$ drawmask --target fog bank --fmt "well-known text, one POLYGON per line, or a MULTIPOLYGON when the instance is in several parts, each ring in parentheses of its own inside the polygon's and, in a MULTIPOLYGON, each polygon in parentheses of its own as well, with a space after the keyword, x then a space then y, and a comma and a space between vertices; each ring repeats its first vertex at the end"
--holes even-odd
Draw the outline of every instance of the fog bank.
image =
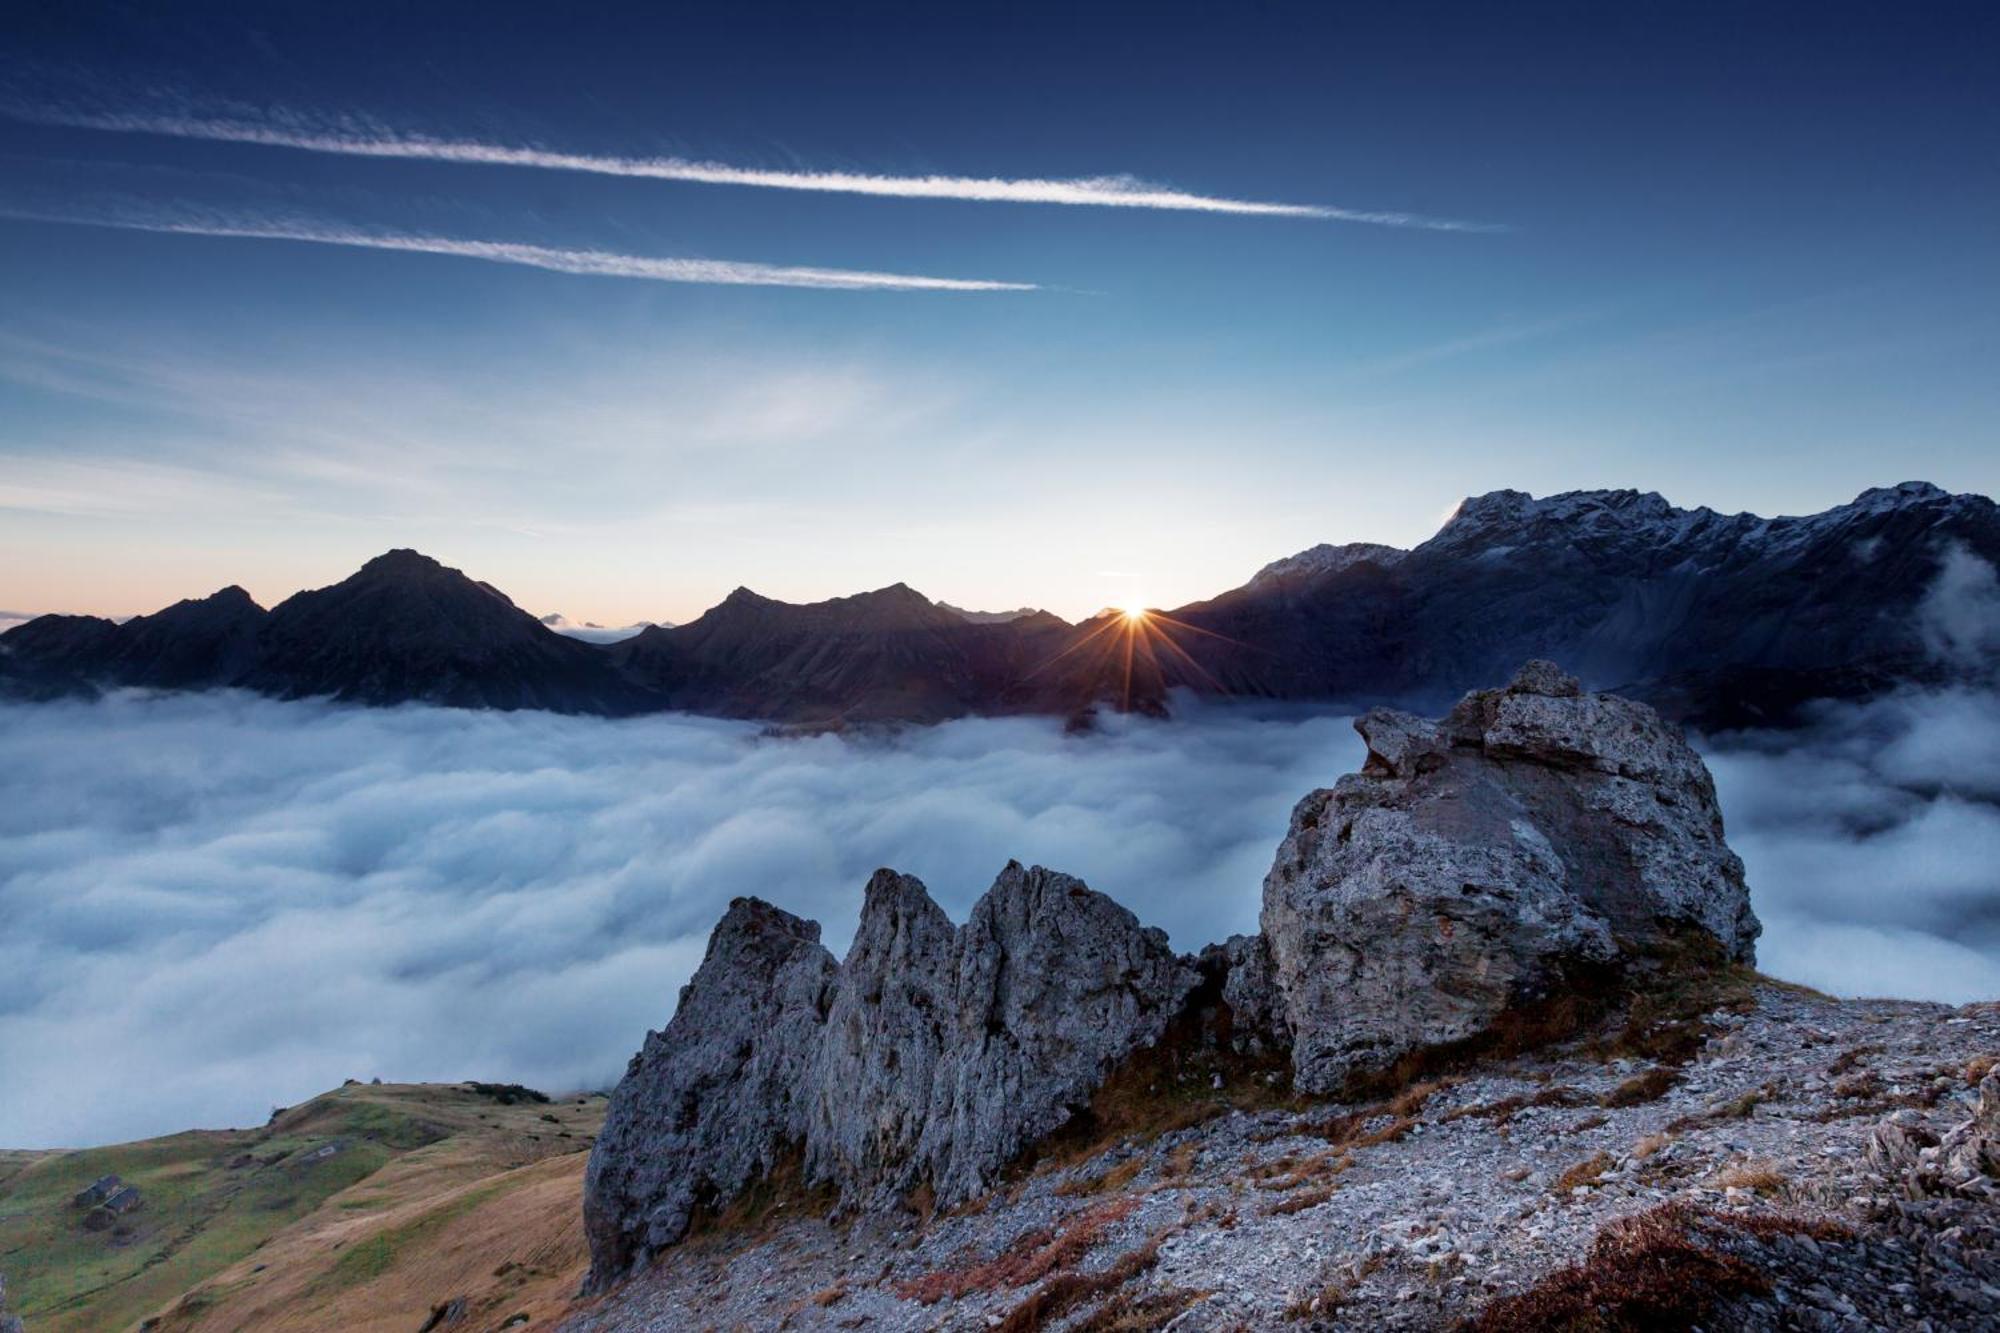
MULTIPOLYGON (((1069 738, 1049 719, 969 720, 878 739, 763 739, 751 725, 669 715, 621 721, 412 708, 370 711, 221 693, 0 708, 0 1147, 123 1140, 197 1125, 246 1124, 347 1078, 517 1080, 553 1090, 610 1083, 649 1027, 662 1026, 729 897, 755 893, 824 923, 829 947, 844 952, 868 873, 884 864, 919 875, 958 920, 1009 857, 1073 872, 1167 930, 1183 950, 1255 927, 1261 881, 1297 798, 1359 765, 1362 746, 1343 717, 1189 704, 1171 724, 1112 717, 1101 734, 1069 738)), ((1722 737, 1706 744, 1767 933, 1759 949, 1765 970, 1834 991, 1963 1000, 2000 994, 2000 716, 1990 695, 1963 692, 1827 710, 1806 733, 1722 737)))

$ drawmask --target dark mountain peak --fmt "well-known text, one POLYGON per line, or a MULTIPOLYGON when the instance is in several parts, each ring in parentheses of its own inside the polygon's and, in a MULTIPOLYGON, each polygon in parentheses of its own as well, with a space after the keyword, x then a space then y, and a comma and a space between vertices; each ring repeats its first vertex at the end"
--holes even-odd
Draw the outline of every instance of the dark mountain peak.
POLYGON ((1388 569, 1409 553, 1402 548, 1377 543, 1354 542, 1342 544, 1323 543, 1266 565, 1256 573, 1246 586, 1255 587, 1281 579, 1302 578, 1318 578, 1337 573, 1367 561, 1388 569))
POLYGON ((51 613, 38 616, 12 628, 0 637, 6 649, 17 656, 54 659, 94 650, 109 642, 117 633, 118 622, 99 616, 51 613))
POLYGON ((749 608, 770 606, 778 603, 744 586, 738 586, 729 593, 716 609, 727 608, 749 608))
POLYGON ((184 600, 157 612, 128 621, 120 629, 102 666, 103 674, 119 683, 157 688, 203 688, 230 684, 255 660, 258 636, 271 616, 242 587, 232 585, 206 597, 184 600))
POLYGON ((1869 488, 1858 495, 1849 507, 1864 508, 1884 508, 1953 498, 1944 489, 1926 481, 1910 480, 1888 487, 1869 488))
POLYGON ((461 572, 449 569, 437 560, 411 548, 394 548, 367 561, 358 572, 363 575, 378 577, 409 577, 461 572))
POLYGON ((298 593, 273 610, 259 636, 257 661, 240 683, 282 697, 325 695, 341 700, 377 704, 416 701, 471 707, 540 708, 569 712, 621 713, 641 710, 648 701, 615 675, 600 649, 556 633, 491 586, 411 549, 397 549, 378 556, 340 584, 298 593))
POLYGON ((831 600, 854 605, 870 605, 933 608, 937 605, 905 583, 899 581, 888 586, 842 598, 831 600))
POLYGON ((459 570, 411 548, 395 548, 368 561, 353 575, 335 587, 354 591, 403 589, 418 592, 428 598, 475 592, 512 610, 517 609, 508 597, 493 585, 472 578, 459 570))
POLYGON ((206 597, 185 599, 150 615, 136 618, 130 624, 218 623, 246 618, 258 619, 267 613, 245 589, 237 585, 230 585, 206 597))
POLYGON ((1024 622, 1037 622, 1040 617, 1061 624, 1068 624, 1044 609, 1028 606, 997 612, 972 610, 940 601, 935 604, 940 608, 950 612, 973 624, 1018 624, 1024 622))

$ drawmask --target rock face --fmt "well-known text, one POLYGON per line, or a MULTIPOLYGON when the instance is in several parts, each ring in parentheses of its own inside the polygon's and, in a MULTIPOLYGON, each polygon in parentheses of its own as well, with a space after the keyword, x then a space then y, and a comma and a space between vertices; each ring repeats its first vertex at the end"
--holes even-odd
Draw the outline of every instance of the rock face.
POLYGON ((712 933, 703 963, 681 993, 677 1011, 664 1031, 650 1033, 612 1096, 603 1130, 591 1155, 585 1186, 585 1222, 593 1257, 593 1280, 609 1281, 646 1255, 683 1237, 698 1209, 725 1203, 754 1180, 775 1170, 805 1137, 804 1075, 811 1065, 837 968, 833 957, 819 942, 819 926, 757 900, 738 898, 712 933))
POLYGON ((1127 1052, 1156 1041, 1199 980, 1194 970, 1173 954, 1163 931, 1142 926, 1132 913, 1073 877, 1011 863, 973 909, 960 934, 952 1022, 921 1150, 941 1203, 949 1205, 977 1195, 1021 1148, 1064 1124, 1127 1052))
POLYGON ((1355 724, 1370 747, 1364 770, 1301 800, 1265 884, 1262 924, 1271 959, 1274 1001, 1292 1038, 1295 1085, 1305 1092, 1328 1092, 1416 1051, 1479 1037, 1509 1010, 1545 996, 1581 968, 1628 961, 1692 930, 1712 937, 1730 958, 1748 961, 1759 926, 1750 908, 1740 861, 1726 846, 1712 782, 1703 764, 1677 730, 1642 703, 1589 693, 1550 664, 1531 661, 1506 688, 1469 693, 1441 723, 1386 709, 1370 712, 1355 724))
POLYGON ((719 1205, 799 1152, 807 1182, 833 1187, 848 1208, 878 1207, 926 1183, 945 1207, 980 1193, 1022 1148, 1068 1121, 1125 1055, 1157 1040, 1197 983, 1195 969, 1173 955, 1164 934, 1070 876, 1010 863, 961 927, 954 927, 917 879, 884 870, 872 877, 849 958, 838 968, 818 942, 818 927, 751 899, 733 903, 666 1031, 651 1034, 615 1093, 587 1175, 586 1210, 595 1285, 601 1288, 685 1233, 699 1207, 719 1205))

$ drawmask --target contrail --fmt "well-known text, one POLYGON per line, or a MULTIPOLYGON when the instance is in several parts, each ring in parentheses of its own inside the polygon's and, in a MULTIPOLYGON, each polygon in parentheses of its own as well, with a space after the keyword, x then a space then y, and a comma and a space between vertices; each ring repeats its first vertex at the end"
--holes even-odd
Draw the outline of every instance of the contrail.
POLYGON ((975 292, 1038 291, 1036 284, 702 259, 651 257, 595 250, 571 250, 527 244, 320 227, 302 224, 237 224, 206 221, 169 221, 79 217, 0 206, 0 215, 29 220, 161 233, 296 241, 350 247, 446 255, 532 267, 561 273, 643 279, 664 282, 843 290, 975 292))
POLYGON ((676 157, 635 158, 591 155, 398 133, 365 124, 360 130, 316 128, 298 123, 262 124, 238 119, 38 110, 14 113, 26 119, 81 128, 282 147, 338 155, 522 167, 674 181, 886 197, 1128 208, 1327 220, 1448 232, 1503 231, 1499 226, 1409 213, 1226 198, 1175 190, 1125 175, 1065 179, 887 175, 833 171, 770 170, 676 157))

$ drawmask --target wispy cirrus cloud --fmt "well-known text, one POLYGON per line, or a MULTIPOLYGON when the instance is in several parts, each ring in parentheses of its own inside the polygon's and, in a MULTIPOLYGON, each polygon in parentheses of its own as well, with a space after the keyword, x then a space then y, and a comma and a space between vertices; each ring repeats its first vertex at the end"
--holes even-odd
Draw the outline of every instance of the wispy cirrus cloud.
POLYGON ((572 249, 521 243, 379 231, 301 221, 235 221, 206 214, 180 219, 149 216, 92 215, 0 203, 0 217, 147 232, 290 241, 358 248, 453 256, 579 275, 616 277, 678 283, 802 288, 828 290, 990 292, 1038 290, 1037 284, 725 260, 644 256, 592 249, 572 249))
POLYGON ((1403 212, 1220 197, 1175 189, 1122 174, 1077 178, 1031 178, 881 174, 844 171, 775 170, 681 157, 631 157, 588 154, 424 135, 395 130, 365 117, 319 119, 286 112, 263 118, 16 106, 7 109, 14 118, 80 128, 281 147, 339 155, 517 167, 706 184, 899 198, 1126 208, 1337 221, 1446 232, 1486 232, 1504 230, 1496 225, 1403 212))

